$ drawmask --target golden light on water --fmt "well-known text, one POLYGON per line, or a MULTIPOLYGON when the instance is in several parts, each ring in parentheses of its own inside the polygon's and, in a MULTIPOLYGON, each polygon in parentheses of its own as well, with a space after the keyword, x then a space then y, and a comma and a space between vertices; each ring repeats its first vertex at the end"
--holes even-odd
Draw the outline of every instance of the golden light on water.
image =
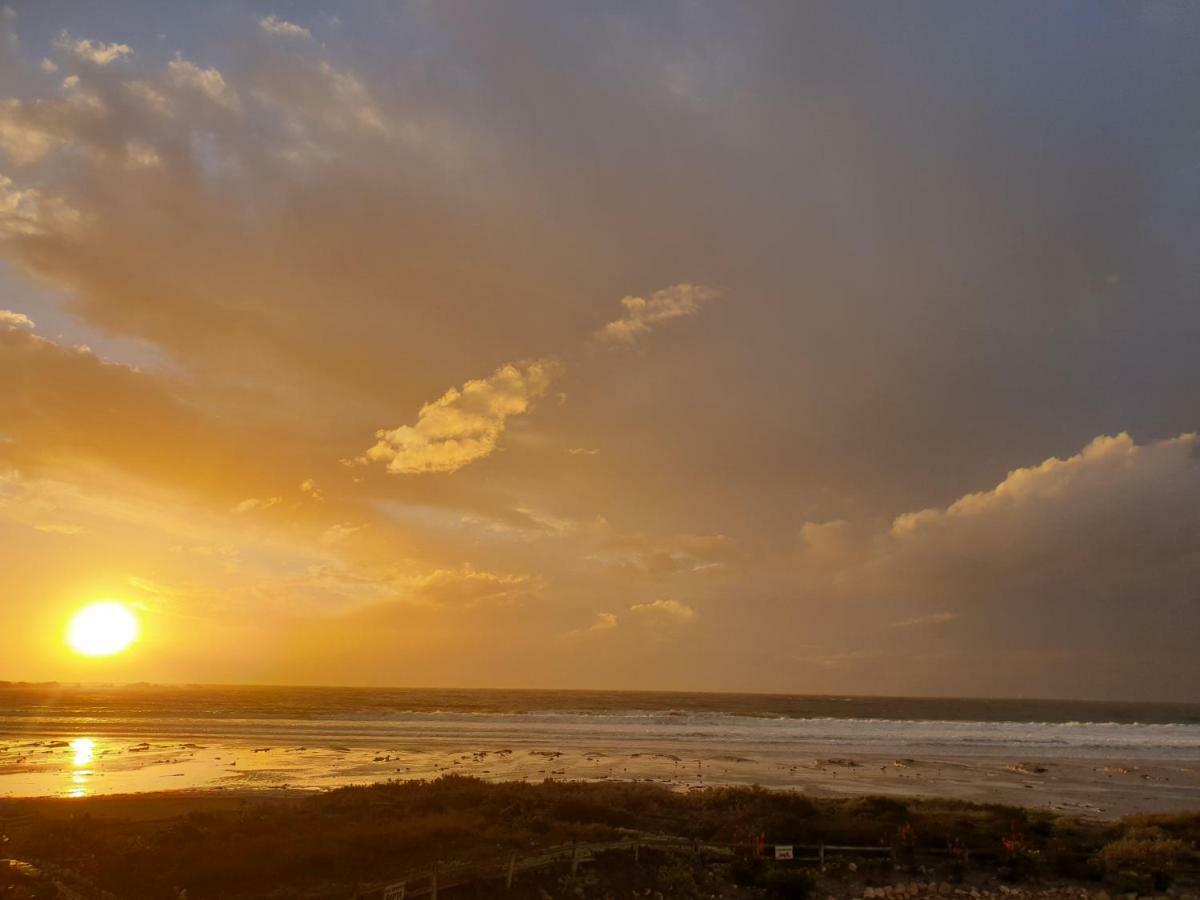
POLYGON ((117 601, 106 600, 92 603, 78 611, 69 621, 66 637, 67 644, 77 653, 91 657, 105 657, 124 651, 137 639, 139 628, 137 616, 127 605, 117 601))
POLYGON ((87 796, 89 792, 88 785, 93 772, 88 768, 95 758, 95 740, 85 737, 81 737, 71 740, 69 748, 73 754, 72 765, 71 786, 66 792, 66 797, 75 798, 87 796))
POLYGON ((95 742, 89 738, 78 738, 70 742, 70 748, 74 754, 73 764, 76 768, 87 765, 94 759, 95 749, 95 742))

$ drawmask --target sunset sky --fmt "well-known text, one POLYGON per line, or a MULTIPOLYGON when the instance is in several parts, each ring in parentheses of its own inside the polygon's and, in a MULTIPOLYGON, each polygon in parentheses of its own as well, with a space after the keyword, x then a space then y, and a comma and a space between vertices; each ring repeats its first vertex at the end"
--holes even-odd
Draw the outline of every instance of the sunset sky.
POLYGON ((1200 52, 1200 6, 1182 3, 383 3, 16 2, 0 18, 0 679, 679 689, 1196 699, 1200 684, 1200 52), (102 597, 138 610, 142 637, 129 651, 101 660, 70 653, 62 637, 71 612, 102 597))

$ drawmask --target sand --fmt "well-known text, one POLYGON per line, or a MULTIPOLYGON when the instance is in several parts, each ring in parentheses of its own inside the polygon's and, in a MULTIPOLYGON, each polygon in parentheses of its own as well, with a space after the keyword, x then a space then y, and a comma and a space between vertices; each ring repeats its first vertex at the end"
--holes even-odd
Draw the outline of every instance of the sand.
POLYGON ((804 747, 802 753, 779 747, 732 754, 727 747, 679 746, 546 745, 516 742, 503 746, 470 746, 452 741, 420 746, 256 746, 138 741, 109 738, 0 742, 0 797, 79 797, 122 794, 202 791, 208 796, 282 795, 395 779, 423 779, 451 772, 492 780, 562 779, 652 781, 676 790, 692 790, 715 785, 758 785, 819 796, 881 795, 946 798, 1043 808, 1083 817, 1109 819, 1136 812, 1164 812, 1200 809, 1200 760, 1191 763, 1112 759, 1016 758, 1009 755, 979 756, 918 755, 903 747, 887 755, 844 746, 804 747))

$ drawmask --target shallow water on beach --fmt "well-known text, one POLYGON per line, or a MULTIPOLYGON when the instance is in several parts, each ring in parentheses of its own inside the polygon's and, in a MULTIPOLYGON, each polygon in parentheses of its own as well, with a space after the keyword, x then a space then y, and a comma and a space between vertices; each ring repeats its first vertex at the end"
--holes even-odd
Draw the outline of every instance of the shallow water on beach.
POLYGON ((460 772, 486 778, 649 779, 683 789, 715 784, 758 784, 832 794, 882 793, 939 795, 1076 808, 1107 815, 1126 811, 1200 807, 1200 707, 1175 704, 1111 704, 1049 701, 807 697, 706 694, 517 691, 445 691, 293 688, 0 686, 0 796, 64 796, 193 788, 248 789, 324 789, 344 784, 460 772))

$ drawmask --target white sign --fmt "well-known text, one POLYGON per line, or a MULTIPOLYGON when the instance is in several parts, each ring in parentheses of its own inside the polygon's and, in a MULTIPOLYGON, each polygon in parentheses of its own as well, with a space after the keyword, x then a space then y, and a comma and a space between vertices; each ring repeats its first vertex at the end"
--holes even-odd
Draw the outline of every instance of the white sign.
POLYGON ((383 895, 383 900, 405 900, 406 892, 406 882, 401 882, 384 888, 383 895))
POLYGON ((774 858, 777 860, 793 860, 793 845, 774 845, 774 858))

